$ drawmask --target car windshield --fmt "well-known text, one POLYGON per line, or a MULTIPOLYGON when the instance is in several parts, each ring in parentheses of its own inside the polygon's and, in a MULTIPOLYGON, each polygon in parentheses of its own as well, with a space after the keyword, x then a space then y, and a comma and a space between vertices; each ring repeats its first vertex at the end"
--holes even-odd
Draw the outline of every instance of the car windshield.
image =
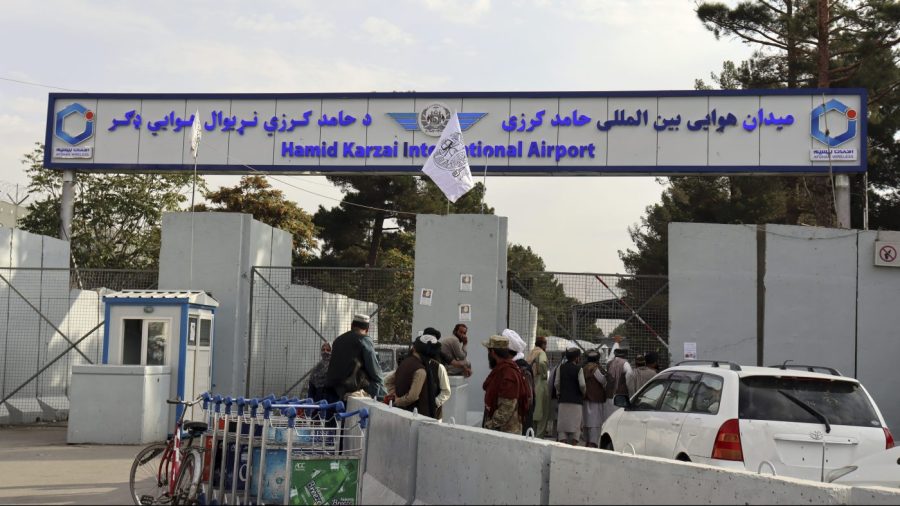
POLYGON ((395 369, 397 365, 394 360, 394 351, 391 349, 376 349, 376 356, 380 367, 383 372, 387 372, 395 369))
POLYGON ((847 381, 812 378, 760 376, 743 377, 740 382, 739 415, 740 419, 767 420, 806 423, 821 423, 816 417, 788 397, 792 396, 826 417, 830 424, 839 425, 874 427, 882 427, 878 417, 871 403, 859 384, 847 381))

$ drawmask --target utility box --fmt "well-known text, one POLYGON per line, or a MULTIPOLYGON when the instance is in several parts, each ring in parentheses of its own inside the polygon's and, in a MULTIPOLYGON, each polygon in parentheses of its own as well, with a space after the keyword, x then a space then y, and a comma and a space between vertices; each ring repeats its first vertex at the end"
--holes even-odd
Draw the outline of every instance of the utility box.
MULTIPOLYGON (((106 312, 102 363, 110 365, 141 366, 170 366, 171 376, 169 398, 193 399, 210 389, 213 364, 211 360, 213 344, 214 315, 219 303, 203 291, 128 290, 107 294, 104 298, 106 312)), ((169 414, 171 423, 181 413, 180 405, 169 414)), ((186 419, 195 419, 200 416, 199 407, 196 412, 188 414, 186 419)))

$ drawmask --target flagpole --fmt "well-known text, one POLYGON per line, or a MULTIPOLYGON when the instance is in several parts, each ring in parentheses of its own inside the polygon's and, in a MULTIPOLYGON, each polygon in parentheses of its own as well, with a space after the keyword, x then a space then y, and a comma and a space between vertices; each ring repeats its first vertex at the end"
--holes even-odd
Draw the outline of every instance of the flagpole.
POLYGON ((190 214, 190 242, 189 265, 189 282, 188 289, 193 290, 193 264, 194 242, 194 222, 195 200, 197 177, 197 167, 201 134, 199 118, 199 109, 196 110, 192 127, 191 144, 191 149, 194 159, 190 214))
POLYGON ((488 168, 488 166, 486 163, 484 171, 483 183, 484 189, 482 199, 482 210, 481 214, 484 214, 485 210, 486 202, 485 204, 486 190, 486 180, 488 168))
POLYGON ((192 185, 191 206, 191 212, 190 225, 191 231, 189 263, 189 284, 188 288, 190 291, 193 287, 193 263, 194 241, 194 219, 195 197, 197 174, 197 156, 199 148, 199 142, 198 147, 194 154, 194 165, 192 185))

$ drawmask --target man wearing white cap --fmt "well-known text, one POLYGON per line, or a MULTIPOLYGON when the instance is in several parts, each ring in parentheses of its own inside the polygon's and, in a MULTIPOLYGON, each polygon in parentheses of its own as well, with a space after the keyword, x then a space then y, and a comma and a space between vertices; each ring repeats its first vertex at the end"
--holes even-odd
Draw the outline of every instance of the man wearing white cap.
POLYGON ((358 314, 353 316, 351 330, 338 337, 332 345, 332 354, 326 378, 327 388, 331 389, 338 398, 344 400, 348 394, 361 390, 374 397, 384 395, 383 374, 377 360, 372 339, 368 336, 369 322, 369 316, 358 314))

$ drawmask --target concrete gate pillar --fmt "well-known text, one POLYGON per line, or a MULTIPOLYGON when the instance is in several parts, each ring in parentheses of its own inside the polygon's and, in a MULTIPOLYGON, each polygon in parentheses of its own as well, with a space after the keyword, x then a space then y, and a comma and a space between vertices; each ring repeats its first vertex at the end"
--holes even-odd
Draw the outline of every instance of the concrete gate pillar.
MULTIPOLYGON (((468 357, 473 367, 473 375, 468 379, 467 396, 467 408, 470 422, 479 421, 483 410, 483 382, 489 371, 486 350, 481 343, 504 329, 507 321, 507 218, 491 215, 418 215, 416 232, 413 327, 413 337, 428 326, 436 328, 444 335, 450 334, 456 323, 465 323, 469 329, 468 357), (470 321, 460 319, 460 307, 463 303, 471 306, 470 321), (471 291, 462 290, 461 275, 472 275, 471 291), (431 305, 422 304, 422 289, 432 289, 431 305)), ((456 423, 470 423, 457 417, 456 423)), ((450 412, 461 412, 451 408, 450 412)))
POLYGON ((220 304, 216 313, 213 343, 212 372, 212 390, 223 395, 237 396, 245 394, 250 332, 249 326, 251 287, 251 271, 254 266, 291 266, 292 236, 288 232, 275 228, 253 219, 252 215, 240 213, 210 212, 201 213, 173 212, 163 214, 159 275, 159 288, 174 290, 197 289, 209 292, 220 304))

